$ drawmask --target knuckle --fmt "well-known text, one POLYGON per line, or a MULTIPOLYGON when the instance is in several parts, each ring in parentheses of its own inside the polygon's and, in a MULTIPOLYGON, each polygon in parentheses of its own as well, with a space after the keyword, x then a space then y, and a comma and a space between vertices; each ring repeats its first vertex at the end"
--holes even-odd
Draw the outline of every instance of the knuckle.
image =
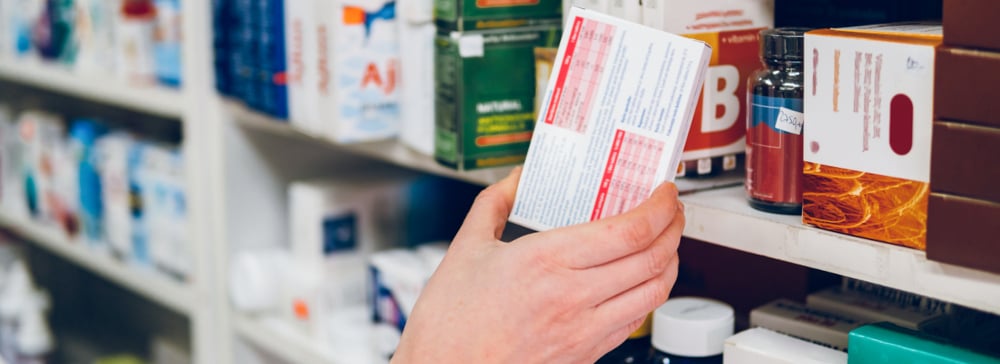
POLYGON ((671 251, 665 244, 659 244, 648 251, 647 255, 649 272, 648 272, 650 276, 658 275, 664 272, 668 267, 670 265, 672 256, 671 251))
POLYGON ((653 280, 644 292, 645 298, 645 304, 649 307, 655 308, 663 304, 667 299, 672 286, 672 284, 666 279, 657 278, 653 280))
POLYGON ((653 228, 650 222, 645 219, 639 219, 630 221, 622 226, 621 237, 627 246, 634 249, 639 249, 646 246, 653 232, 653 228))

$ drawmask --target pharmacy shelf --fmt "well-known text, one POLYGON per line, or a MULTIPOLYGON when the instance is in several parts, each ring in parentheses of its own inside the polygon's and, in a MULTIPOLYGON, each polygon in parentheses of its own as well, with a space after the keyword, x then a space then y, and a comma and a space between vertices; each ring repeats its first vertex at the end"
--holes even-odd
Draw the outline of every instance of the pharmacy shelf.
MULTIPOLYGON (((230 102, 229 106, 237 122, 245 127, 291 138, 327 144, 335 148, 351 153, 387 162, 406 168, 486 186, 498 181, 509 174, 513 167, 500 167, 469 171, 459 171, 444 166, 436 162, 433 157, 417 152, 395 140, 390 140, 353 144, 342 144, 321 136, 315 136, 288 123, 250 110, 236 102, 230 102)), ((682 194, 743 184, 743 173, 730 173, 724 175, 708 178, 686 179, 678 179, 676 183, 682 194)))
POLYGON ((1000 275, 929 261, 922 251, 849 236, 819 229, 801 224, 801 217, 766 213, 752 209, 745 201, 743 187, 735 187, 697 193, 683 196, 687 221, 684 236, 731 248, 866 281, 947 301, 1000 315, 1000 275))
POLYGON ((234 329, 237 335, 259 348, 287 362, 299 364, 337 364, 336 355, 330 348, 296 330, 286 322, 274 317, 255 317, 247 315, 235 315, 233 322, 234 329))
POLYGON ((105 278, 181 314, 190 315, 195 309, 194 291, 190 286, 159 273, 130 266, 108 255, 99 253, 81 243, 71 241, 62 231, 26 219, 0 214, 0 227, 10 231, 18 236, 105 278))
POLYGON ((0 59, 0 78, 72 96, 81 99, 120 107, 149 114, 180 120, 184 105, 181 90, 160 86, 136 87, 115 79, 109 80, 108 77, 78 75, 63 67, 38 61, 0 59))

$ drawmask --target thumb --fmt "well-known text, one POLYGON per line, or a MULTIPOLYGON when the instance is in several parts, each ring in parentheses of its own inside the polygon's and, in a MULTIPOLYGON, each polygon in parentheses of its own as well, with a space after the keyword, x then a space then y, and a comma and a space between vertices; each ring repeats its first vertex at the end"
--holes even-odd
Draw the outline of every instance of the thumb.
POLYGON ((497 183, 486 188, 476 198, 453 243, 463 244, 467 241, 478 241, 482 239, 494 239, 499 240, 512 209, 521 172, 521 167, 515 167, 507 177, 497 183))

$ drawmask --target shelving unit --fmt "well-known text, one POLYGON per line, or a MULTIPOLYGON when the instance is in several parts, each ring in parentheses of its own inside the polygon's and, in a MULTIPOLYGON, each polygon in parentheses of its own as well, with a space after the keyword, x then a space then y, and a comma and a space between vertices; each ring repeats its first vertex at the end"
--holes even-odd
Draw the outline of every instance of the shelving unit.
POLYGON ((1000 275, 939 263, 927 260, 924 252, 908 248, 840 234, 803 225, 800 217, 765 213, 753 209, 745 202, 744 191, 740 186, 683 196, 687 223, 684 236, 743 251, 871 282, 963 305, 1000 315, 1000 275))
POLYGON ((157 272, 131 266, 108 255, 100 253, 79 242, 72 241, 61 231, 54 227, 47 226, 25 219, 0 214, 0 225, 23 238, 40 246, 59 256, 87 269, 152 301, 185 315, 195 310, 193 298, 195 294, 189 285, 157 272))
POLYGON ((321 344, 314 339, 307 336, 296 330, 286 322, 276 318, 266 317, 255 317, 244 315, 237 315, 233 322, 236 334, 258 347, 290 363, 343 364, 348 364, 336 360, 336 353, 321 344))
POLYGON ((78 75, 63 67, 32 60, 20 60, 0 59, 0 78, 57 92, 94 102, 117 106, 148 114, 180 120, 184 106, 181 90, 161 86, 134 87, 112 77, 90 76, 78 75))

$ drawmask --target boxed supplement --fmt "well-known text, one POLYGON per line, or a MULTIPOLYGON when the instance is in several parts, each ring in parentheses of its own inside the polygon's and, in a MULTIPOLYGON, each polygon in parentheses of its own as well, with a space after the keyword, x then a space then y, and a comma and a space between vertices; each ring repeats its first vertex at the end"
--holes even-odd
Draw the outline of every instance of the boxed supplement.
POLYGON ((940 300, 892 288, 853 278, 843 277, 840 286, 840 291, 849 294, 853 294, 871 298, 897 306, 905 309, 942 314, 951 314, 956 306, 940 300))
POLYGON ((933 117, 934 48, 941 40, 941 25, 905 23, 812 31, 805 35, 805 89, 804 106, 808 123, 804 130, 803 223, 824 229, 923 250, 925 246, 927 203, 930 175, 930 152, 933 117))
POLYGON ((98 140, 95 144, 96 162, 100 171, 101 189, 102 220, 104 235, 113 255, 124 260, 131 256, 132 216, 133 205, 137 200, 131 198, 130 189, 128 178, 129 153, 136 141, 132 135, 122 132, 113 132, 98 140))
MULTIPOLYGON (((65 207, 57 189, 60 185, 55 167, 57 162, 62 162, 60 147, 66 134, 62 118, 57 115, 39 111, 24 111, 18 118, 18 133, 24 149, 21 177, 24 181, 24 195, 30 216, 41 221, 52 223, 60 223, 65 211, 65 207)), ((58 163, 58 167, 66 167, 62 163, 58 163)))
POLYGON ((928 210, 927 243, 927 258, 936 261, 978 269, 1000 274, 1000 244, 997 239, 1000 234, 1000 203, 934 192, 930 196, 928 210))
POLYGON ((933 330, 934 325, 940 326, 945 316, 944 312, 931 308, 921 309, 888 300, 882 300, 872 296, 868 296, 849 291, 844 291, 838 287, 828 289, 810 294, 806 300, 807 306, 811 308, 826 311, 847 314, 869 323, 876 322, 889 322, 907 328, 915 330, 933 330))
POLYGON ((447 33, 454 31, 465 31, 532 26, 560 26, 562 17, 562 0, 434 0, 434 18, 440 32, 447 33))
POLYGON ((641 0, 606 0, 609 2, 608 7, 607 14, 611 15, 624 20, 635 23, 643 23, 643 6, 641 0))
POLYGON ((389 0, 368 1, 364 0, 318 0, 318 35, 318 99, 321 119, 320 133, 338 142, 350 143, 390 138, 398 134, 400 117, 398 99, 399 48, 397 27, 396 2, 389 0))
POLYGON ((1000 14, 1000 2, 993 0, 943 0, 943 7, 944 43, 951 46, 986 49, 1000 51, 1000 37, 995 36, 1000 27, 997 21, 997 14, 1000 14))
POLYGON ((534 126, 536 87, 538 76, 535 71, 535 47, 554 47, 559 39, 560 27, 535 27, 474 32, 439 33, 435 40, 435 158, 442 164, 459 169, 474 169, 521 163, 524 159, 534 126))
POLYGON ((429 0, 397 0, 399 11, 400 85, 400 106, 401 122, 400 141, 407 146, 426 155, 434 155, 435 122, 434 107, 434 38, 436 34, 436 28, 433 22, 433 3, 429 0))
POLYGON ((750 311, 750 327, 762 327, 799 338, 838 350, 846 351, 848 343, 848 335, 850 331, 865 323, 862 319, 848 315, 810 308, 802 304, 785 299, 780 299, 750 311))
POLYGON ((931 164, 931 185, 933 192, 939 192, 979 199, 1000 203, 1000 167, 1000 162, 996 158, 1000 153, 1000 128, 983 127, 975 125, 947 122, 938 120, 934 123, 931 164))
POLYGON ((937 48, 935 64, 934 95, 934 114, 939 119, 1000 128, 1000 103, 995 102, 1000 98, 1000 90, 996 87, 1000 82, 1000 52, 956 48, 944 45, 937 48))
POLYGON ((289 110, 288 99, 286 54, 284 14, 284 3, 292 0, 255 0, 254 8, 256 25, 252 28, 254 33, 253 40, 256 44, 253 65, 255 72, 253 79, 254 87, 258 88, 260 97, 257 103, 248 103, 251 107, 279 119, 287 119, 289 110))
POLYGON ((723 363, 728 364, 824 364, 847 363, 847 354, 843 352, 762 328, 758 327, 741 332, 726 339, 723 355, 723 363))
POLYGON ((713 0, 697 1, 675 0, 645 0, 643 4, 642 23, 652 27, 706 42, 714 49, 700 98, 682 156, 684 162, 682 175, 693 176, 714 174, 737 169, 738 163, 736 156, 745 152, 746 117, 748 113, 746 80, 755 70, 763 68, 760 58, 759 32, 774 26, 773 0, 713 0))
POLYGON ((955 346, 939 338, 886 323, 879 323, 860 327, 850 333, 848 363, 880 364, 903 363, 951 364, 956 363, 1000 363, 1000 358, 992 357, 955 346))
POLYGON ((638 205, 663 181, 672 181, 712 49, 704 43, 646 27, 593 11, 574 7, 570 15, 569 28, 563 36, 524 167, 510 221, 530 229, 543 230, 595 220, 624 212, 638 205))
POLYGON ((287 74, 286 80, 288 96, 288 111, 290 123, 304 130, 317 131, 320 116, 316 88, 318 81, 318 57, 317 4, 318 0, 292 0, 284 2, 285 28, 284 33, 285 37, 287 74))

